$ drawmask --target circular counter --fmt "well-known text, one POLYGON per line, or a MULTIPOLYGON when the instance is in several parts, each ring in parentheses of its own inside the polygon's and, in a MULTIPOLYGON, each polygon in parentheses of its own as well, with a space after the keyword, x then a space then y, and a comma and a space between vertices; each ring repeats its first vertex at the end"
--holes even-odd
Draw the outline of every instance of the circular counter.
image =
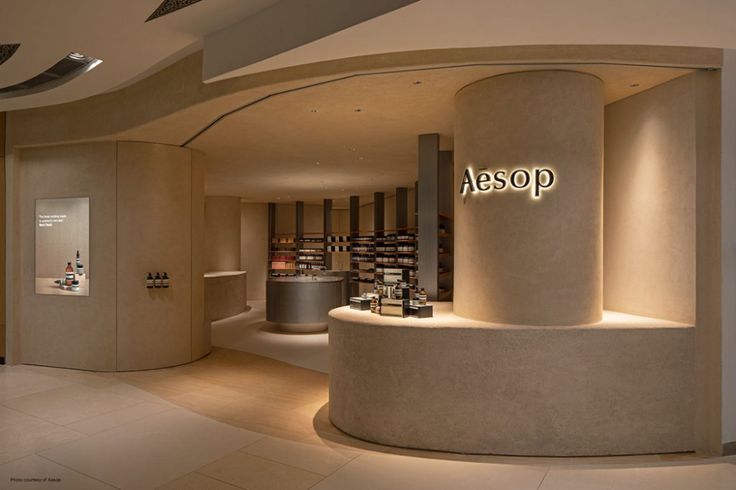
POLYGON ((600 323, 571 327, 515 326, 468 320, 452 314, 452 303, 434 303, 434 317, 426 319, 385 317, 344 307, 332 310, 329 317, 330 369, 329 417, 336 427, 361 439, 394 446, 467 453, 548 456, 612 455, 693 451, 693 356, 694 328, 688 325, 606 311, 600 323))
POLYGON ((343 278, 336 276, 299 276, 295 277, 272 278, 267 280, 266 320, 278 324, 284 331, 305 333, 323 331, 327 328, 328 312, 332 309, 343 305, 343 278))
POLYGON ((205 314, 209 320, 214 321, 236 315, 247 310, 247 271, 220 271, 218 272, 209 272, 204 274, 205 308, 205 314))

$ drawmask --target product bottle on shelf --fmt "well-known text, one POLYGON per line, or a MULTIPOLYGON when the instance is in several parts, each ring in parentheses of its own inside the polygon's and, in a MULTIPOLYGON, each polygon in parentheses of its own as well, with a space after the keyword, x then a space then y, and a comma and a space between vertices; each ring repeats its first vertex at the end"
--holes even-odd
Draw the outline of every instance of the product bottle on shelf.
POLYGON ((159 272, 157 272, 155 273, 154 282, 154 287, 157 288, 161 288, 162 286, 162 280, 161 276, 159 272))
POLYGON ((162 278, 162 287, 165 288, 169 288, 169 278, 167 272, 164 272, 162 278))
POLYGON ((65 285, 71 287, 72 283, 75 279, 74 269, 73 268, 71 262, 68 262, 65 271, 65 285))
POLYGON ((146 287, 150 289, 150 288, 154 288, 154 279, 153 275, 149 272, 148 271, 146 278, 146 287))
POLYGON ((83 264, 82 264, 79 250, 77 250, 76 253, 76 273, 80 276, 84 274, 84 269, 83 264))
POLYGON ((425 289, 421 288, 418 294, 418 300, 420 305, 426 305, 427 303, 427 293, 425 289))

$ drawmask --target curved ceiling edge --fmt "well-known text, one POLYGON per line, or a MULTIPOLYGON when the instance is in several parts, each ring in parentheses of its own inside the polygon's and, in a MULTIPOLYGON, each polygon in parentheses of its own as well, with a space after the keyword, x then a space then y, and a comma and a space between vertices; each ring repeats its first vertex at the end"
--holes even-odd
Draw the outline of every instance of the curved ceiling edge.
POLYGON ((20 44, 0 44, 0 65, 1 65, 8 60, 13 56, 20 46, 20 44))
POLYGON ((647 46, 513 46, 504 47, 465 48, 382 54, 334 60, 247 75, 208 84, 202 83, 202 53, 198 52, 137 83, 123 89, 60 105, 10 112, 9 141, 13 145, 31 146, 111 137, 205 104, 212 104, 212 113, 205 119, 185 125, 177 141, 191 141, 192 137, 227 115, 244 107, 243 99, 250 96, 251 101, 287 91, 292 91, 349 77, 362 76, 384 72, 408 71, 460 65, 487 64, 618 64, 686 68, 720 68, 723 50, 712 48, 691 48, 647 46))

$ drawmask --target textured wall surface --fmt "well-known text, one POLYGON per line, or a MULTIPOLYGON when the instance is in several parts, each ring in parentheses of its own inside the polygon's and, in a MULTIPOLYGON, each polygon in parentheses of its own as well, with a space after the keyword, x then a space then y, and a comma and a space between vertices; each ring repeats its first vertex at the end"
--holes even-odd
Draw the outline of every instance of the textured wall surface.
POLYGON ((619 314, 606 314, 602 324, 578 327, 544 327, 506 326, 462 319, 450 313, 450 306, 436 302, 434 319, 393 319, 342 308, 330 312, 330 418, 338 428, 358 438, 396 446, 469 453, 548 456, 632 454, 687 451, 693 449, 694 380, 693 357, 694 328, 681 324, 619 314))
POLYGON ((16 284, 21 290, 20 306, 22 323, 21 334, 22 362, 80 369, 111 370, 116 369, 116 305, 117 283, 116 253, 117 247, 116 218, 116 143, 110 142, 28 149, 21 152, 20 222, 21 226, 21 276, 16 284), (90 196, 90 263, 95 269, 89 297, 35 295, 34 259, 35 221, 35 200, 43 198, 90 196))
POLYGON ((205 201, 205 265, 206 271, 241 271, 241 239, 240 226, 241 214, 239 197, 214 196, 206 196, 205 201))
POLYGON ((607 309, 692 323, 695 319, 695 171, 695 111, 694 76, 685 76, 608 106, 605 110, 604 271, 604 304, 607 309))
POLYGON ((268 205, 264 203, 241 203, 241 261, 242 269, 247 271, 247 289, 248 299, 257 300, 264 300, 266 296, 266 282, 268 271, 269 244, 268 229, 268 205))
POLYGON ((552 168, 556 174, 555 185, 538 200, 532 199, 529 190, 507 190, 461 196, 457 187, 455 191, 455 312, 465 317, 512 324, 569 325, 598 321, 602 310, 602 203, 603 93, 601 81, 591 75, 564 71, 536 71, 504 75, 479 81, 464 88, 456 96, 455 143, 455 182, 462 182, 465 168, 513 171, 518 168, 531 169, 537 167, 552 168))
POLYGON ((247 272, 241 272, 234 273, 230 272, 222 272, 220 273, 208 273, 205 277, 205 314, 208 321, 214 321, 236 315, 243 312, 247 309, 247 272))

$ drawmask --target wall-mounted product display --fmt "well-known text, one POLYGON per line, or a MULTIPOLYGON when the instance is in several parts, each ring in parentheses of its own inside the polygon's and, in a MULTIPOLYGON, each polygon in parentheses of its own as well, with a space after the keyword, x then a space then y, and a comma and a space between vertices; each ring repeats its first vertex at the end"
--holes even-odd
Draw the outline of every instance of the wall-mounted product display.
POLYGON ((417 266, 417 235, 412 231, 403 231, 387 230, 391 233, 384 235, 385 231, 374 232, 353 236, 351 244, 351 269, 353 273, 352 281, 356 283, 366 283, 370 284, 383 282, 386 267, 406 269, 408 276, 407 281, 412 289, 415 285, 417 266))
POLYGON ((145 282, 146 288, 150 289, 157 288, 169 288, 170 284, 170 279, 167 272, 160 273, 158 272, 152 273, 147 271, 145 282))
POLYGON ((303 236, 297 237, 297 241, 298 247, 296 259, 296 269, 301 270, 313 269, 318 270, 325 270, 325 258, 324 237, 323 233, 311 232, 306 232, 303 236))
POLYGON ((36 216, 35 285, 35 294, 89 296, 89 210, 90 202, 88 197, 75 198, 37 199, 35 208, 36 216))
POLYGON ((297 243, 295 235, 284 235, 282 236, 273 236, 270 240, 271 244, 269 262, 269 272, 271 277, 292 276, 296 274, 296 261, 297 243))

